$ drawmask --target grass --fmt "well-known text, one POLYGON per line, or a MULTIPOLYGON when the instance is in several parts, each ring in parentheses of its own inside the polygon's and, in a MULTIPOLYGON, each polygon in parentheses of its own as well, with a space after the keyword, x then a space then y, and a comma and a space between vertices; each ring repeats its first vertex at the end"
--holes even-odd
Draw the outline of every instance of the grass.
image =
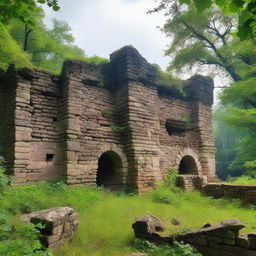
POLYGON ((183 230, 199 228, 209 222, 213 224, 225 219, 236 218, 248 224, 243 232, 256 231, 256 213, 254 209, 240 207, 239 201, 222 200, 215 200, 210 198, 204 197, 197 192, 172 192, 161 186, 156 191, 141 195, 126 195, 122 193, 116 193, 97 188, 83 186, 77 187, 69 187, 61 183, 49 183, 43 182, 36 185, 27 185, 20 187, 9 188, 0 202, 0 209, 6 209, 11 214, 14 224, 21 214, 32 211, 55 206, 68 206, 73 208, 79 212, 79 217, 80 223, 79 228, 72 241, 67 241, 63 247, 53 250, 53 256, 113 256, 135 251, 133 246, 134 240, 133 232, 131 227, 136 217, 150 213, 159 217, 167 224, 167 233, 177 233, 183 230), (173 227, 170 221, 174 216, 183 222, 179 228, 173 227))
POLYGON ((249 176, 240 176, 242 177, 230 178, 229 177, 228 182, 226 182, 227 184, 238 185, 256 185, 256 179, 249 176))

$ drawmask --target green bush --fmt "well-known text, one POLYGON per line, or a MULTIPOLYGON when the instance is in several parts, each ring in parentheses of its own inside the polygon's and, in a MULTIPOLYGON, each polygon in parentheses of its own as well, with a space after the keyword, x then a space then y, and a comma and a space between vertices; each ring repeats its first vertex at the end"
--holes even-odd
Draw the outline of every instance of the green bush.
POLYGON ((0 255, 15 256, 52 256, 52 254, 45 248, 41 245, 39 238, 39 231, 40 226, 38 225, 36 226, 32 224, 16 224, 15 226, 11 224, 9 218, 3 212, 0 216, 0 255))
POLYGON ((244 176, 246 175, 239 177, 228 177, 228 181, 227 182, 228 184, 239 185, 256 185, 256 178, 255 178, 248 176, 244 176))
POLYGON ((7 188, 8 186, 11 182, 10 176, 9 178, 6 174, 5 176, 5 171, 2 165, 3 160, 2 159, 0 156, 0 196, 2 195, 7 188))
POLYGON ((166 245, 156 245, 152 243, 145 240, 136 239, 135 242, 135 247, 138 251, 146 253, 151 256, 201 256, 201 254, 199 253, 192 247, 188 244, 180 243, 176 241, 174 242, 172 246, 166 245))

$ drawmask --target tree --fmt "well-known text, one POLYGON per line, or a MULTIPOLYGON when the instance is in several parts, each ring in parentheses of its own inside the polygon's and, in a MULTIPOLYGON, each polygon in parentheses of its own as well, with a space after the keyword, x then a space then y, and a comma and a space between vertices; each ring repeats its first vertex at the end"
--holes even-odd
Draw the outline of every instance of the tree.
MULTIPOLYGON (((43 68, 55 73, 60 73, 62 65, 65 59, 77 59, 98 64, 99 64, 108 60, 96 56, 88 58, 83 50, 74 44, 74 39, 71 28, 65 21, 53 20, 53 25, 51 29, 48 29, 43 22, 44 14, 43 9, 38 7, 34 9, 33 18, 34 24, 25 24, 18 20, 13 20, 7 25, 2 25, 13 45, 16 45, 16 49, 13 53, 11 59, 9 54, 2 58, 6 61, 1 65, 6 68, 7 62, 11 63, 18 64, 18 67, 25 66, 34 66, 43 68), (20 58, 19 64, 14 55, 17 54, 18 48, 22 55, 26 56, 26 62, 24 58, 20 58)), ((5 49, 3 56, 8 53, 5 49)), ((1 58, 0 63, 2 63, 1 58)))
POLYGON ((190 6, 188 9, 174 3, 165 10, 166 6, 160 6, 153 10, 153 12, 164 10, 168 18, 162 29, 163 32, 172 39, 170 46, 166 51, 166 55, 170 55, 173 59, 169 69, 179 71, 182 69, 195 67, 195 64, 201 68, 206 66, 211 67, 211 71, 216 70, 217 67, 217 72, 222 71, 230 76, 234 81, 238 81, 242 79, 240 72, 237 70, 247 70, 247 63, 234 52, 230 50, 230 45, 235 44, 238 39, 234 40, 232 34, 236 29, 236 17, 232 16, 224 16, 220 10, 216 8, 199 13, 196 10, 195 6, 190 6))
POLYGON ((12 37, 9 32, 9 29, 0 23, 0 28, 1 32, 0 39, 0 68, 2 69, 6 69, 10 63, 14 64, 18 67, 25 67, 23 66, 31 67, 32 65, 31 61, 31 57, 28 53, 24 52, 20 46, 12 37))
MULTIPOLYGON (((192 5, 196 7, 198 13, 200 13, 207 9, 214 8, 216 4, 225 14, 233 14, 239 16, 237 35, 241 40, 250 39, 255 39, 256 33, 256 0, 179 0, 179 4, 184 4, 190 6, 192 5)), ((173 4, 177 0, 160 0, 160 8, 164 8, 167 9, 168 5, 173 4)))
POLYGON ((241 40, 233 34, 237 29, 237 18, 232 15, 224 15, 222 11, 216 7, 198 13, 196 7, 190 4, 187 8, 183 5, 179 5, 174 1, 165 0, 153 12, 164 10, 168 18, 162 30, 172 38, 170 46, 165 53, 172 56, 172 62, 169 69, 179 71, 185 68, 190 68, 195 66, 204 67, 211 67, 207 71, 221 70, 224 74, 228 74, 231 79, 231 85, 223 91, 221 104, 218 108, 215 114, 215 124, 216 144, 218 149, 217 156, 217 171, 225 178, 228 174, 233 175, 240 175, 246 171, 256 171, 256 153, 253 147, 256 146, 255 132, 256 122, 256 94, 255 90, 256 78, 256 46, 253 40, 241 40))
POLYGON ((33 15, 35 11, 36 8, 37 10, 37 4, 46 4, 51 8, 56 11, 59 10, 58 1, 59 0, 20 0, 12 1, 0 0, 0 23, 7 24, 14 19, 16 19, 20 21, 25 24, 34 24, 33 15))

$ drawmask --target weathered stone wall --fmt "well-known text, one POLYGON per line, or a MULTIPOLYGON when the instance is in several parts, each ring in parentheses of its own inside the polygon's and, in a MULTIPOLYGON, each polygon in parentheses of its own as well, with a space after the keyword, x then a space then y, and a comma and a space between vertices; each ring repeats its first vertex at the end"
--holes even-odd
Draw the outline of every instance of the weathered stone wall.
POLYGON ((15 102, 16 80, 16 73, 12 66, 10 67, 5 74, 0 77, 0 145, 0 155, 4 157, 5 163, 9 174, 13 174, 14 170, 14 151, 15 133, 14 129, 15 115, 14 111, 15 109, 15 102))
POLYGON ((110 62, 102 66, 97 66, 79 61, 65 61, 61 76, 55 76, 45 71, 37 69, 13 69, 13 76, 7 72, 1 81, 9 86, 1 86, 0 96, 3 100, 0 108, 3 118, 0 124, 0 129, 8 127, 8 131, 2 133, 1 144, 8 148, 7 153, 3 152, 10 170, 14 172, 17 183, 33 182, 44 179, 51 179, 63 174, 67 176, 67 184, 97 184, 101 156, 113 162, 114 172, 110 175, 109 182, 104 184, 114 187, 126 185, 137 188, 142 192, 162 180, 168 169, 172 168, 179 169, 180 165, 197 175, 214 176, 215 171, 214 162, 214 146, 211 127, 211 112, 213 84, 210 79, 199 76, 192 78, 188 81, 183 95, 176 89, 158 86, 156 71, 133 47, 125 47, 110 55, 110 62), (12 109, 13 115, 5 115, 6 109, 12 109), (189 169, 187 165, 194 165, 189 169), (10 82, 8 77, 13 77, 10 82))
POLYGON ((220 184, 208 184, 203 187, 203 193, 209 196, 211 196, 215 198, 220 198, 224 197, 228 198, 239 199, 243 202, 247 204, 256 204, 256 186, 254 185, 240 185, 220 184))
POLYGON ((164 231, 164 224, 156 217, 149 215, 136 218, 136 222, 132 225, 134 232, 136 238, 145 239, 157 243, 163 243, 171 245, 175 241, 184 242, 190 244, 205 256, 256 256, 256 236, 255 232, 244 235, 239 235, 239 230, 246 226, 238 220, 234 219, 221 221, 221 222, 214 225, 207 224, 203 227, 197 230, 180 235, 161 236, 159 231, 164 231), (159 223, 161 228, 159 230, 159 223))
POLYGON ((178 175, 177 178, 177 186, 183 189, 192 191, 193 190, 202 190, 205 184, 206 186, 207 182, 207 178, 206 176, 194 175, 178 175))
POLYGON ((27 169, 30 173, 27 178, 29 182, 33 182, 42 180, 55 178, 63 174, 61 166, 62 156, 59 146, 59 122, 58 124, 59 116, 59 107, 60 89, 58 83, 58 77, 57 77, 42 70, 34 70, 33 75, 30 92, 30 103, 29 101, 31 115, 30 120, 31 135, 30 148, 30 160, 27 169))

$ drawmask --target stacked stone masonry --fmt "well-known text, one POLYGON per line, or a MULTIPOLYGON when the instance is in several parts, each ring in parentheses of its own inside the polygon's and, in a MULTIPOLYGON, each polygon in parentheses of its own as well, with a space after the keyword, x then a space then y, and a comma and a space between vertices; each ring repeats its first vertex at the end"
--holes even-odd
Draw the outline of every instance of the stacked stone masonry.
POLYGON ((255 205, 256 203, 256 186, 254 185, 240 185, 220 184, 208 184, 204 186, 203 187, 203 193, 209 196, 216 198, 222 198, 224 197, 234 199, 240 199, 243 203, 247 204, 251 204, 255 205))
POLYGON ((41 234, 40 238, 42 243, 45 247, 51 248, 60 247, 63 243, 64 239, 72 238, 74 234, 78 227, 79 222, 78 219, 78 215, 72 208, 66 207, 55 207, 30 213, 22 216, 21 220, 28 223, 38 224, 40 223, 43 228, 39 230, 41 234))
POLYGON ((169 169, 183 169, 184 173, 215 177, 215 150, 212 131, 211 116, 211 109, 213 98, 213 84, 212 79, 197 75, 186 81, 183 95, 171 85, 165 86, 160 86, 157 81, 157 71, 132 46, 126 46, 110 55, 110 62, 101 66, 97 66, 79 61, 65 61, 61 75, 57 76, 39 69, 15 69, 12 65, 0 78, 0 155, 4 156, 8 172, 14 175, 17 184, 31 183, 43 180, 53 179, 62 175, 66 177, 68 184, 75 184, 102 185, 110 187, 133 187, 142 192, 162 180, 169 169), (107 171, 104 166, 109 166, 107 171))
POLYGON ((134 232, 136 237, 141 239, 145 239, 157 243, 166 243, 170 245, 175 241, 184 242, 190 244, 205 256, 256 256, 256 233, 251 233, 243 235, 239 235, 239 230, 246 226, 238 220, 234 219, 221 221, 221 222, 214 225, 207 224, 200 229, 181 235, 160 236, 159 232, 159 223, 154 221, 156 217, 153 218, 148 215, 146 216, 138 217, 133 225, 134 232))

